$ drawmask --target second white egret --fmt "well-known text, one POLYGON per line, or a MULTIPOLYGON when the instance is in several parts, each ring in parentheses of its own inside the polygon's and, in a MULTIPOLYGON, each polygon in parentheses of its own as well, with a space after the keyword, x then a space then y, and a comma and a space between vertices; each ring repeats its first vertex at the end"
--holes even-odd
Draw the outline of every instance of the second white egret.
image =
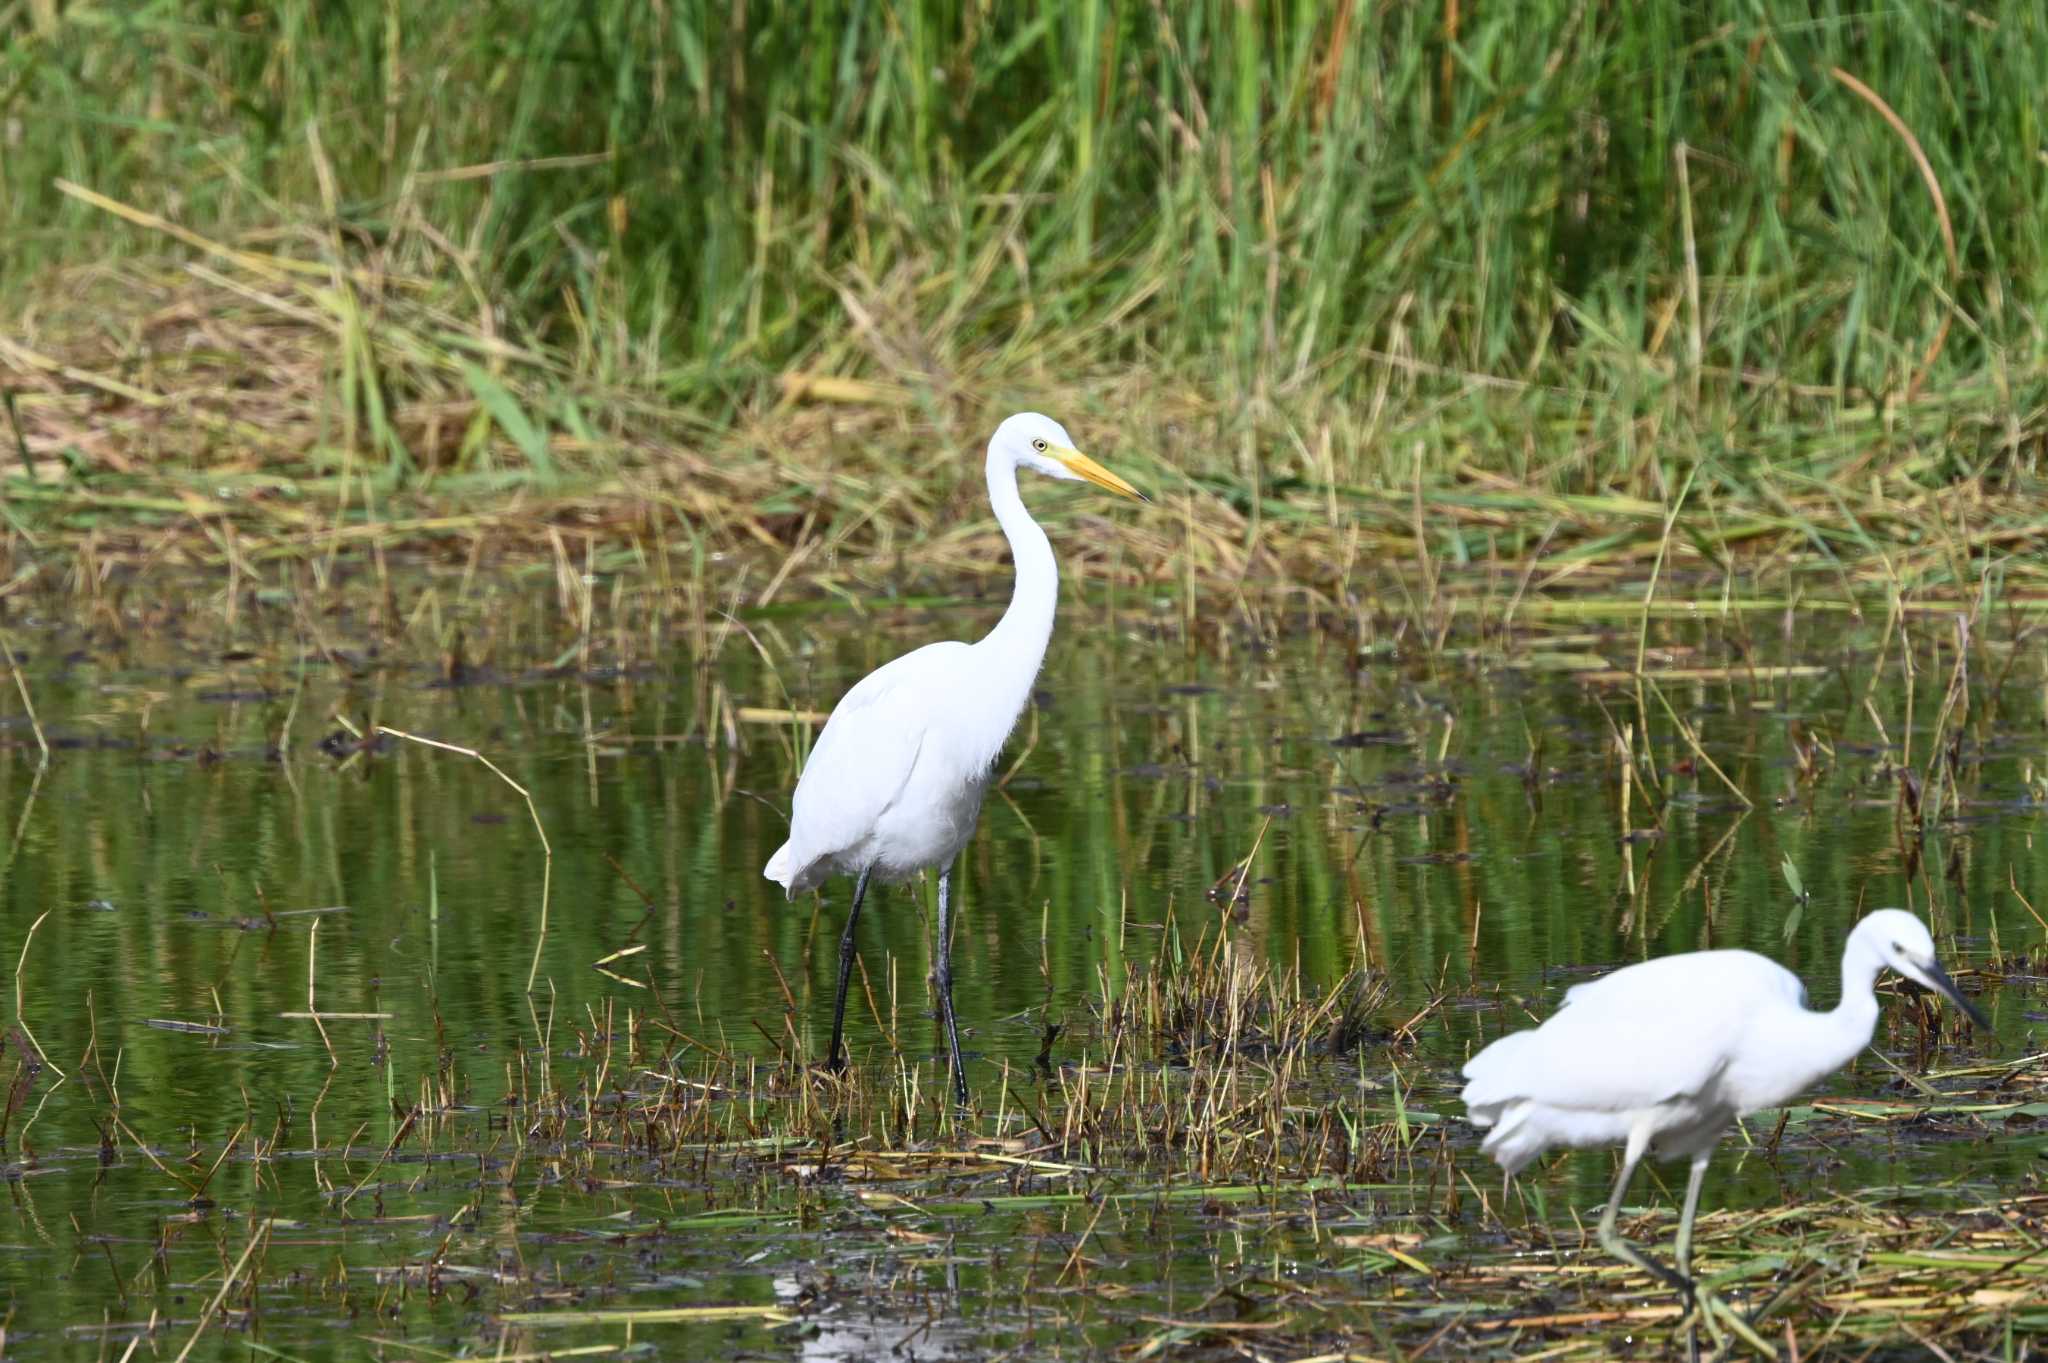
POLYGON ((924 646, 873 671, 841 698, 809 755, 793 795, 790 836, 763 869, 792 899, 838 873, 857 877, 841 942, 829 1063, 835 1070, 844 1064, 843 1028, 856 925, 871 878, 897 883, 931 867, 940 870, 933 979, 958 1101, 968 1100, 951 993, 949 891, 952 864, 970 837, 998 754, 1027 702, 1051 635, 1058 590, 1058 569, 1049 541, 1022 503, 1015 474, 1024 467, 1060 480, 1085 480, 1127 497, 1144 499, 1134 486, 1076 450, 1062 425, 1037 413, 1022 413, 1003 421, 988 445, 985 472, 989 498, 1015 563, 1012 601, 996 626, 978 643, 942 642, 924 646))
POLYGON ((1690 1271, 1691 1240, 1702 1180, 1722 1132, 1751 1112, 1783 1104, 1854 1057, 1871 1040, 1879 1011, 1873 983, 1887 968, 1955 1002, 1979 1028, 1989 1024, 1940 966, 1929 930, 1915 915, 1885 908, 1863 917, 1847 938, 1841 964, 1842 998, 1829 1012, 1810 1011, 1799 977, 1764 956, 1738 949, 1692 952, 1640 962, 1569 990, 1562 1007, 1538 1027, 1505 1035, 1466 1062, 1463 1098, 1473 1125, 1489 1129, 1482 1148, 1512 1175, 1553 1146, 1624 1145, 1621 1168, 1599 1223, 1598 1238, 1607 1251, 1672 1284, 1701 1310, 1700 1317, 1717 1336, 1716 1311, 1748 1337, 1748 1324, 1700 1291, 1690 1271), (1676 1272, 1653 1261, 1619 1235, 1616 1216, 1638 1162, 1653 1148, 1661 1154, 1690 1157, 1691 1169, 1675 1244, 1676 1272))

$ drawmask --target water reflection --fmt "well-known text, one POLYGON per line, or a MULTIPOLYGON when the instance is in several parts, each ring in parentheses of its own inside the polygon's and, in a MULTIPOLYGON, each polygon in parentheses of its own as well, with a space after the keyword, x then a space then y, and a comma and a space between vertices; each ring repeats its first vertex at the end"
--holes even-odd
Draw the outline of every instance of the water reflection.
MULTIPOLYGON (((20 720, 0 734, 8 959, 23 961, 20 1055, 47 1057, 12 1108, 11 1157, 49 1156, 17 1203, 8 1281, 17 1298, 63 1278, 21 1322, 29 1330, 118 1313, 139 1258, 110 1273, 58 1274, 55 1224, 125 1241, 187 1200, 176 1183, 129 1159, 103 1196, 95 1163, 111 1101, 169 1166, 242 1127, 288 1150, 389 1143, 425 1075, 447 1099, 489 1107, 520 1091, 527 1067, 633 1015, 659 1014, 686 1036, 764 1055, 824 1046, 846 882, 789 905, 759 871, 778 842, 807 727, 749 711, 827 709, 845 686, 910 642, 975 635, 994 615, 979 606, 853 616, 820 610, 698 667, 679 645, 616 670, 527 668, 501 643, 496 675, 449 687, 430 660, 347 671, 281 634, 261 656, 233 662, 184 639, 132 646, 112 661, 55 631, 25 672, 58 753, 45 771, 20 720), (480 748, 531 793, 555 851, 550 869, 518 795, 469 758, 358 738, 370 720, 480 748), (544 871, 552 896, 537 998, 529 995, 544 871), (311 991, 323 1011, 378 1015, 316 1029, 302 1017, 311 991)), ((1844 933, 1864 909, 1898 903, 1932 915, 1965 964, 2039 943, 2041 931, 2013 891, 2043 884, 2038 791, 2041 658, 2009 644, 1954 697, 1923 682, 1908 699, 1895 641, 1873 677, 1882 631, 1845 622, 1791 637, 1751 633, 1739 618, 1654 623, 1647 643, 1685 660, 1742 656, 1749 667, 1825 660, 1826 671, 1682 676, 1647 686, 1585 681, 1557 659, 1634 656, 1633 626, 1607 637, 1576 623, 1454 656, 1361 650, 1357 635, 1274 620, 1255 647, 1194 646, 1168 622, 1071 608, 958 879, 957 999, 976 1087, 1030 1066, 1055 1024, 1059 1063, 1088 1052, 1104 984, 1166 943, 1223 931, 1317 983, 1365 962, 1387 979, 1390 1019, 1422 1016, 1413 1068, 1420 1100, 1447 1104, 1461 1056, 1591 969, 1698 946, 1751 946, 1799 972, 1827 1006, 1844 933), (1902 814, 1897 764, 1908 758, 1932 823, 1923 842, 1902 814), (1782 867, 1789 858, 1810 898, 1794 898, 1782 867)), ((925 985, 931 920, 929 884, 880 891, 863 920, 849 1031, 855 1061, 940 1054, 925 985)), ((207 1197, 321 1222, 335 1183, 364 1176, 360 1161, 307 1182, 301 1169, 228 1162, 207 1197)), ((2033 1022, 1994 995, 1995 1051, 2025 1055, 2033 1022)), ((807 1336, 816 1357, 852 1356, 887 1341, 850 1326, 807 1336)), ((505 626, 542 663, 560 654, 559 620, 505 626)), ((1717 1174, 1716 1203, 1772 1195, 1770 1174, 1717 1174)), ((421 1252, 422 1236, 338 1250, 344 1258, 421 1252)), ((232 1260, 241 1226, 194 1229, 232 1260)), ((2025 1155, 1975 1151, 1978 1170, 2021 1169, 2025 1155)), ((1931 1149, 1910 1157, 1929 1176, 1963 1156, 1931 1149)), ((762 1276, 758 1296, 786 1298, 791 1278, 762 1276)), ((1929 634, 1920 673, 1946 676, 1929 634)))

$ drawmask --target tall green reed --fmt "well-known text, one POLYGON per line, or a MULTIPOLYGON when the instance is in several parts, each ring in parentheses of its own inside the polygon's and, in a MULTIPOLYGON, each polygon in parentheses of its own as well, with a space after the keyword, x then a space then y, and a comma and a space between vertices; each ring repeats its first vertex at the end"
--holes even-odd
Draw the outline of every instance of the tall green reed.
MULTIPOLYGON (((1868 9, 1762 0, 1739 13, 1546 1, 1513 7, 1196 3, 765 3, 281 5, 265 9, 168 0, 146 7, 17 11, 0 64, 0 258, 9 292, 32 290, 37 272, 132 244, 159 249, 52 187, 60 176, 213 233, 328 224, 309 128, 334 170, 338 247, 449 291, 449 310, 566 354, 579 369, 723 416, 784 369, 871 369, 942 394, 969 382, 1031 388, 1075 372, 1143 368, 1267 414, 1389 402, 1427 409, 1470 394, 1478 376, 1518 396, 1430 432, 1428 457, 1528 472, 1524 437, 1571 447, 1551 477, 1581 490, 1639 476, 1649 458, 1637 422, 1703 403, 1719 478, 1742 479, 1744 433, 1777 416, 1854 423, 1911 388, 1965 398, 1965 422, 2039 398, 2048 158, 2035 88, 2048 62, 2048 24, 2033 6, 1868 9), (1899 132, 1835 70, 1872 90, 1922 148, 1956 237, 1951 270, 1935 196, 1899 132)), ((1375 454, 1368 422, 1339 478, 1381 482, 1407 467, 1407 452, 1375 454)), ((1848 462, 1823 445, 1815 474, 1848 462)))

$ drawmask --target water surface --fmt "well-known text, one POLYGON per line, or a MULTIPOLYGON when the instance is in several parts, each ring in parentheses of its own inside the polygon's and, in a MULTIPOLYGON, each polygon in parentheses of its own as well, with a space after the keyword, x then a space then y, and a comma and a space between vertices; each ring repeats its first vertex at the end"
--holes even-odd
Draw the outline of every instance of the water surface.
MULTIPOLYGON (((299 1358, 354 1356, 376 1339, 483 1348, 499 1312, 567 1305, 785 1304, 815 1311, 801 1327, 682 1323, 641 1335, 769 1357, 862 1357, 918 1328, 918 1348, 943 1354, 1066 1337, 1128 1344, 1247 1272, 1354 1273, 1284 1223, 1253 1237, 1221 1215, 1165 1202, 1097 1225, 1091 1241, 1139 1305, 1060 1308, 1041 1321, 1009 1305, 1018 1272, 1058 1273, 1078 1235, 1065 1210, 962 1223, 941 1256, 849 1232, 862 1204, 762 1177, 755 1221, 715 1229, 668 1219, 730 1205, 733 1189, 624 1179, 614 1188, 558 1184, 521 1140, 519 1103, 541 1065, 654 1019, 697 1044, 774 1058, 824 1047, 846 882, 789 904, 759 870, 780 839, 807 723, 868 669, 930 637, 974 637, 995 618, 982 601, 800 603, 705 629, 662 604, 591 631, 539 590, 471 606, 464 667, 451 681, 444 633, 423 643, 418 603, 455 598, 449 577, 424 570, 388 600, 336 607, 313 633, 281 593, 226 616, 197 589, 90 613, 53 600, 14 635, 52 756, 46 767, 18 706, 0 729, 6 963, 19 963, 21 1015, 9 1041, 9 1354, 115 1353, 150 1319, 181 1345, 263 1217, 271 1306, 235 1296, 196 1356, 245 1356, 250 1338, 299 1358), (552 863, 521 797, 470 757, 365 736, 373 723, 477 748, 532 794, 552 863), (409 1144, 378 1162, 416 1105, 469 1123, 439 1158, 409 1144)), ((978 1094, 1028 1086, 1049 1023, 1056 1066, 1095 1063, 1104 995, 1126 968, 1222 934, 1314 989, 1364 967, 1386 983, 1381 1033, 1414 1022, 1399 1052, 1331 1059, 1330 1085, 1400 1083, 1423 1121, 1452 1116, 1461 1058, 1599 968, 1702 946, 1748 946, 1786 963, 1828 1005, 1843 937, 1861 909, 1900 904, 1930 915, 1966 970, 2040 946, 2042 897, 2043 679, 2038 653, 1987 621, 1959 674, 1945 617, 1847 613, 1703 612, 1654 621, 1644 641, 1654 687, 1586 674, 1635 662, 1635 618, 1528 602, 1512 635, 1460 629, 1430 649, 1394 615, 1187 619, 1175 603, 1069 597, 1042 679, 958 875, 957 1001, 978 1094), (1902 762, 1931 816, 1923 838, 1900 808, 1902 762), (1622 743, 1639 754, 1624 803, 1622 743)), ((927 991, 930 886, 883 890, 863 919, 850 1039, 857 1062, 940 1079, 927 991)), ((2000 1188, 2033 1166, 2038 1140, 1869 1144, 1716 1167, 1710 1203, 1764 1206, 1821 1170, 1830 1181, 2000 1188)), ((1962 1054, 2013 1060, 2034 1052, 2039 996, 2018 980, 1983 993, 1997 1030, 1962 1054)), ((1598 1200, 1612 1164, 1591 1153, 1538 1177, 1553 1217, 1598 1200)), ((1878 1044, 1909 1066, 1930 1035, 1910 1006, 1892 1004, 1878 1044)), ((1826 1091, 1871 1097, 1897 1081, 1867 1055, 1826 1091)), ((593 1326, 534 1336, 550 1348, 623 1337, 593 1326)))

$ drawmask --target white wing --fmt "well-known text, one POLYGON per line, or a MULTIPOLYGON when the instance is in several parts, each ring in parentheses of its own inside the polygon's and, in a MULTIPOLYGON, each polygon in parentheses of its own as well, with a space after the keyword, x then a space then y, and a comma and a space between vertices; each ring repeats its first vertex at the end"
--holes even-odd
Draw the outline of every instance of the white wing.
POLYGON ((1566 1004, 1593 1004, 1612 997, 1618 1006, 1639 1005, 1642 999, 1667 999, 1713 993, 1782 1002, 1803 1007, 1807 998, 1804 984, 1796 975, 1768 958, 1746 950, 1711 950, 1662 957, 1623 968, 1572 987, 1566 994, 1566 1004))
POLYGON ((838 703, 812 749, 793 796, 790 839, 769 863, 768 877, 783 881, 793 894, 804 888, 804 872, 818 861, 859 846, 898 797, 915 768, 931 723, 946 699, 947 675, 956 671, 970 651, 967 644, 949 641, 930 644, 884 665, 860 681, 838 703))
POLYGON ((1710 951, 1660 958, 1625 968, 1569 990, 1565 1005, 1538 1028, 1504 1037, 1467 1062, 1464 1100, 1468 1108, 1490 1107, 1523 1099, 1555 1108, 1591 1112, 1626 1112, 1705 1090, 1727 1064, 1753 1016, 1765 1008, 1798 1003, 1804 991, 1797 978, 1764 957, 1741 951, 1710 951))

